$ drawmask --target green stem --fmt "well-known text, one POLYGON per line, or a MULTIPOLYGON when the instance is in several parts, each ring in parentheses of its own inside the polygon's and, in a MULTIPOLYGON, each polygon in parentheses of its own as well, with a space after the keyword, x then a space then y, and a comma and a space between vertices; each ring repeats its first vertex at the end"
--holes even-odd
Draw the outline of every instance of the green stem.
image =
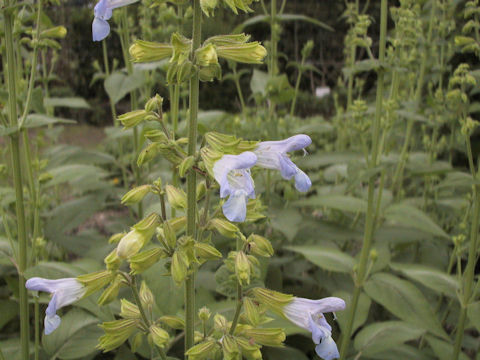
POLYGON ((234 334, 240 315, 243 304, 242 295, 242 287, 238 282, 237 284, 237 303, 235 312, 230 329, 229 333, 232 335, 234 334))
MULTIPOLYGON (((303 73, 303 72, 300 67, 298 70, 298 74, 295 87, 295 92, 294 97, 292 101, 290 112, 290 115, 293 117, 295 113, 296 105, 299 91, 300 87, 301 80, 303 73)), ((302 57, 301 66, 302 67, 303 67, 306 59, 304 58, 306 57, 302 57)))
MULTIPOLYGON (((130 39, 130 35, 128 25, 127 9, 123 7, 122 11, 121 32, 121 42, 123 55, 126 68, 129 75, 133 75, 133 67, 132 63, 129 58, 128 53, 128 46, 130 39)), ((135 155, 134 160, 136 158, 139 152, 139 136, 137 127, 133 127, 133 139, 134 151, 135 155)), ((135 160, 132 164, 134 171, 135 181, 137 185, 141 185, 141 174, 140 169, 135 160)), ((130 94, 131 106, 132 111, 138 108, 137 94, 134 89, 130 94)), ((143 218, 143 203, 141 200, 138 204, 138 214, 139 218, 143 218)))
MULTIPOLYGON (((199 106, 199 75, 197 71, 190 81, 190 100, 189 109, 190 113, 188 125, 188 156, 195 156, 197 144, 197 121, 199 106)), ((185 352, 194 345, 195 305, 195 273, 193 270, 185 283, 185 322, 186 326, 185 331, 185 352)), ((196 232, 196 171, 189 171, 187 175, 187 235, 195 238, 196 232)), ((193 0, 193 23, 192 46, 192 54, 200 47, 202 34, 202 12, 200 4, 200 0, 193 0)))
MULTIPOLYGON (((23 186, 20 157, 20 146, 19 133, 16 132, 10 136, 11 152, 16 198, 16 211, 18 232, 19 254, 18 258, 19 286, 20 326, 21 359, 28 360, 29 356, 29 313, 27 291, 25 287, 25 280, 24 273, 26 269, 27 261, 27 242, 23 190, 23 186)), ((17 126, 16 89, 15 77, 16 69, 14 55, 13 32, 13 18, 12 9, 6 9, 4 12, 4 23, 5 43, 7 58, 7 71, 9 120, 12 127, 17 126)), ((11 1, 6 1, 7 6, 12 5, 11 1)))
POLYGON ((241 87, 240 83, 240 79, 237 72, 236 67, 236 63, 233 67, 234 80, 239 98, 241 104, 242 112, 242 113, 245 118, 246 114, 246 105, 241 87))
MULTIPOLYGON (((399 161, 396 168, 392 184, 392 188, 395 194, 399 194, 398 193, 402 183, 404 169, 405 167, 408 155, 408 151, 412 136, 414 123, 413 119, 408 119, 405 138, 399 161)), ((421 101, 425 75, 429 55, 425 48, 423 55, 418 78, 415 96, 415 110, 417 110, 421 101)), ((432 4, 430 15, 428 32, 426 42, 426 44, 430 44, 432 40, 433 28, 435 15, 436 4, 435 0, 432 4)))
MULTIPOLYGON (((368 185, 368 204, 364 236, 356 278, 354 292, 347 319, 347 324, 343 333, 340 351, 340 359, 344 360, 346 356, 350 343, 354 319, 357 310, 358 302, 366 277, 369 254, 372 244, 375 225, 376 212, 374 203, 376 175, 372 175, 369 180, 368 185)), ((371 170, 377 166, 378 157, 382 107, 384 83, 384 69, 378 71, 376 102, 376 108, 372 134, 372 150, 371 161, 368 163, 371 170)), ((380 40, 379 49, 379 59, 382 63, 385 58, 386 37, 388 16, 387 18, 388 0, 381 0, 381 7, 380 40)))
MULTIPOLYGON (((148 318, 140 299, 135 276, 132 276, 130 285, 135 301, 135 302, 139 309, 142 318, 147 328, 150 328, 151 324, 151 323, 148 318)), ((163 349, 156 346, 156 345, 152 345, 159 351, 160 356, 163 360, 167 360, 166 354, 165 353, 163 349)))
MULTIPOLYGON (((475 186, 473 191, 475 200, 470 235, 470 240, 468 258, 462 283, 463 287, 463 298, 461 302, 461 307, 460 314, 457 326, 453 355, 452 359, 457 360, 461 351, 461 347, 463 338, 468 306, 472 299, 472 290, 474 282, 477 246, 480 211, 480 190, 478 186, 475 186)), ((468 136, 466 140, 467 146, 467 153, 469 160, 470 168, 473 178, 476 178, 476 172, 474 166, 470 139, 468 136)))

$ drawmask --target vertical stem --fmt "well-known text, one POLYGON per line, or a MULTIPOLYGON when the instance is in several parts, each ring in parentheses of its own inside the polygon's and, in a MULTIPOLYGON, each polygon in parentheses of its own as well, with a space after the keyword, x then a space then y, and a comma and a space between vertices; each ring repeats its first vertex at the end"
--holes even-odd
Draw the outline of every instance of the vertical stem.
MULTIPOLYGON (((480 190, 477 184, 474 188, 474 208, 472 218, 472 222, 470 234, 470 240, 468 258, 466 267, 462 281, 463 293, 463 297, 461 304, 460 314, 457 326, 453 355, 452 359, 457 360, 460 354, 467 314, 467 308, 472 299, 472 290, 474 281, 476 260, 477 260, 476 251, 477 253, 478 234, 480 211, 480 190)), ((476 171, 474 165, 470 139, 469 135, 467 135, 466 144, 467 142, 467 153, 471 171, 473 178, 476 178, 476 171)))
MULTIPOLYGON (((359 297, 366 278, 369 253, 371 247, 375 225, 375 213, 376 215, 374 200, 376 174, 370 177, 368 184, 368 204, 364 236, 358 267, 358 271, 356 275, 355 287, 351 304, 350 305, 345 331, 342 335, 342 339, 340 353, 340 359, 344 360, 349 347, 354 320, 358 304, 359 297)), ((381 119, 384 83, 384 70, 380 69, 378 73, 376 99, 376 109, 372 132, 372 141, 371 158, 369 162, 369 168, 373 169, 377 166, 378 156, 381 119)), ((385 58, 386 39, 387 27, 387 18, 388 0, 381 0, 381 7, 380 39, 379 50, 379 61, 383 62, 385 58)))
MULTIPOLYGON (((11 152, 16 199, 16 210, 19 252, 18 260, 19 284, 20 324, 21 359, 28 360, 29 356, 29 313, 27 293, 25 286, 25 280, 24 273, 26 269, 27 261, 27 244, 23 188, 20 157, 20 146, 19 133, 16 132, 10 136, 11 144, 11 152)), ((14 54, 13 33, 13 18, 12 9, 6 9, 4 12, 4 21, 5 43, 7 58, 8 95, 9 117, 11 127, 17 126, 16 89, 15 77, 16 73, 14 54)), ((5 6, 11 6, 15 2, 7 1, 5 6)))
POLYGON ((234 79, 237 91, 241 105, 243 117, 244 116, 245 118, 246 114, 246 106, 243 94, 240 83, 240 78, 237 72, 236 65, 236 63, 233 67, 234 79))
MULTIPOLYGON (((188 156, 195 156, 197 144, 197 120, 199 105, 199 75, 197 71, 190 81, 190 102, 189 107, 190 113, 188 125, 188 156)), ((186 325, 185 334, 185 352, 194 345, 195 302, 195 274, 193 271, 185 281, 185 321, 186 325)), ((187 173, 187 235, 195 238, 196 232, 196 172, 191 170, 187 173)), ((202 20, 202 12, 200 4, 200 0, 194 0, 193 17, 192 53, 201 46, 202 20)))
POLYGON ((298 74, 296 82, 294 98, 293 98, 291 106, 290 115, 293 117, 295 113, 296 105, 297 100, 300 86, 302 74, 303 74, 302 67, 303 67, 305 62, 305 58, 303 57, 302 56, 301 66, 298 70, 298 74))

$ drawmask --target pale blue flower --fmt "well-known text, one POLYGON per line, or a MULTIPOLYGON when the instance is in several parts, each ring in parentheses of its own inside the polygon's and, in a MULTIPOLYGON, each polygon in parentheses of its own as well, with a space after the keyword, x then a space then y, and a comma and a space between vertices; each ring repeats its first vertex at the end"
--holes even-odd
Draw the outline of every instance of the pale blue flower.
POLYGON ((48 335, 54 331, 59 326, 61 321, 60 317, 56 314, 57 310, 63 307, 71 304, 83 297, 86 292, 86 287, 75 278, 65 278, 56 280, 52 280, 35 277, 26 281, 25 287, 30 290, 49 292, 53 295, 46 310, 46 314, 44 322, 45 330, 45 334, 48 335))
POLYGON ((294 324, 312 333, 312 339, 316 345, 315 351, 323 360, 330 360, 339 358, 339 353, 335 342, 331 336, 332 329, 326 320, 323 314, 329 312, 335 312, 345 309, 345 303, 342 299, 335 297, 330 297, 318 300, 313 300, 294 297, 292 301, 283 308, 283 314, 294 324))
POLYGON ((239 155, 225 155, 213 165, 213 170, 214 176, 220 187, 220 197, 223 198, 229 197, 227 201, 223 204, 223 212, 226 218, 233 222, 242 222, 246 220, 247 206, 247 200, 255 198, 255 193, 253 180, 250 173, 250 168, 255 165, 257 158, 255 154, 247 151, 239 155))
POLYGON ((100 0, 96 5, 94 9, 94 19, 92 25, 92 31, 93 41, 100 41, 107 37, 110 32, 110 26, 107 21, 112 17, 112 10, 116 8, 128 5, 138 1, 139 0, 100 0))
POLYGON ((254 152, 257 157, 257 165, 269 169, 279 170, 284 179, 289 180, 293 177, 295 178, 295 186, 298 191, 303 192, 307 192, 311 186, 311 179, 291 161, 287 154, 289 152, 303 149, 310 145, 312 141, 309 136, 301 134, 302 135, 296 135, 281 141, 272 141, 260 142, 254 152))

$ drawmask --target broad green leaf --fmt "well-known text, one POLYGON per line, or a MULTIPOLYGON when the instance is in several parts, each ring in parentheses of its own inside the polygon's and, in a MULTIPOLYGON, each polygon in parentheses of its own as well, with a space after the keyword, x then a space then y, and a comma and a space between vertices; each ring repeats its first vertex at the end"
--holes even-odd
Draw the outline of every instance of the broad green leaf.
POLYGON ((371 324, 362 329, 355 337, 354 346, 356 350, 361 352, 364 356, 368 356, 391 349, 395 348, 399 345, 418 338, 426 331, 409 323, 401 321, 387 321, 385 322, 379 322, 371 324))
POLYGON ((71 165, 63 165, 53 169, 48 170, 48 174, 52 176, 52 179, 48 181, 45 185, 47 187, 57 185, 65 182, 69 182, 72 186, 78 185, 82 185, 82 189, 84 187, 86 182, 90 183, 97 182, 106 177, 109 174, 101 168, 92 165, 74 164, 71 165))
POLYGON ((408 204, 403 203, 389 206, 386 210, 384 215, 387 220, 395 224, 398 224, 407 227, 411 227, 442 238, 450 239, 449 238, 448 234, 439 226, 426 214, 422 211, 408 204))
POLYGON ((292 242, 299 229, 302 222, 302 217, 298 211, 294 209, 290 208, 282 208, 280 209, 276 208, 271 210, 270 219, 272 227, 285 235, 289 242, 292 242))
MULTIPOLYGON (((4 341, 0 341, 0 349, 5 359, 12 360, 22 360, 20 342, 19 336, 4 341)), ((29 352, 32 356, 34 349, 33 345, 32 347, 32 342, 30 342, 30 347, 29 352)))
POLYGON ((355 261, 353 257, 335 248, 329 248, 329 247, 310 245, 312 246, 288 246, 283 248, 285 249, 302 254, 308 260, 314 264, 326 270, 335 272, 348 273, 352 272, 355 261))
POLYGON ((387 66, 386 65, 385 63, 381 63, 380 61, 375 59, 376 60, 366 59, 368 60, 363 60, 356 62, 353 66, 349 67, 345 67, 342 71, 345 76, 347 77, 355 75, 362 72, 368 72, 374 70, 376 71, 383 67, 387 66))
MULTIPOLYGON (((363 291, 360 295, 356 311, 352 329, 352 334, 361 326, 366 322, 369 314, 371 304, 371 300, 363 291)), ((347 323, 348 319, 348 309, 350 308, 352 299, 352 293, 344 291, 339 291, 331 294, 344 300, 346 304, 346 310, 338 312, 336 314, 339 326, 342 331, 346 328, 347 323)))
POLYGON ((294 206, 309 206, 318 208, 319 207, 325 207, 346 212, 361 212, 363 213, 367 211, 367 203, 365 200, 345 195, 322 195, 320 196, 316 196, 294 202, 294 206))
POLYGON ((66 314, 62 316, 62 320, 58 329, 48 336, 44 335, 42 339, 43 347, 45 351, 51 358, 70 359, 74 359, 81 358, 98 351, 96 347, 99 337, 104 333, 98 326, 99 320, 94 316, 82 310, 74 308, 66 314))
POLYGON ((390 266, 393 270, 400 272, 405 276, 420 283, 425 286, 435 291, 456 299, 457 294, 458 284, 456 278, 437 269, 422 265, 412 264, 391 263, 390 266))
POLYGON ((122 99, 129 93, 139 88, 143 85, 145 81, 145 77, 141 71, 136 71, 131 75, 126 75, 125 73, 117 71, 113 73, 105 79, 104 86, 107 93, 113 103, 115 104, 122 99))
POLYGON ((76 123, 76 121, 74 120, 59 118, 50 116, 43 114, 31 114, 27 116, 23 125, 26 128, 34 128, 43 126, 48 125, 59 124, 57 123, 64 124, 69 124, 76 123))
POLYGON ((375 273, 365 285, 365 291, 372 299, 383 306, 394 315, 403 320, 413 324, 434 334, 448 340, 448 336, 443 329, 430 304, 423 295, 419 289, 409 282, 387 273, 375 273))
POLYGON ((52 279, 56 279, 68 277, 75 277, 82 274, 83 272, 81 269, 71 264, 60 262, 52 262, 41 262, 34 266, 27 269, 25 273, 26 278, 37 277, 52 279))
POLYGON ((478 301, 468 305, 467 312, 468 318, 472 324, 477 330, 478 331, 480 331, 480 301, 478 301))
MULTIPOLYGON (((437 357, 438 360, 453 360, 453 347, 450 343, 443 340, 437 338, 433 336, 427 335, 425 338, 437 357)), ((469 358, 461 351, 459 358, 461 360, 469 360, 469 358)))
POLYGON ((267 94, 267 86, 269 78, 269 75, 265 72, 258 70, 254 69, 252 77, 250 83, 250 87, 252 91, 253 94, 259 93, 266 97, 267 94))
POLYGON ((19 307, 17 302, 9 300, 0 300, 0 312, 2 315, 0 318, 0 330, 9 322, 13 319, 18 316, 19 307))
POLYGON ((276 360, 280 359, 285 360, 308 360, 309 358, 301 351, 297 349, 291 347, 287 347, 277 348, 269 347, 264 349, 261 353, 265 356, 263 358, 266 360, 276 360))
MULTIPOLYGON (((281 14, 276 17, 281 21, 301 21, 308 22, 323 28, 329 31, 334 31, 334 29, 322 22, 316 19, 309 17, 305 15, 297 14, 281 14)), ((262 22, 269 23, 271 18, 270 16, 264 15, 259 15, 251 18, 236 27, 233 31, 233 33, 239 33, 243 31, 243 29, 249 26, 255 25, 262 22)))
POLYGON ((86 100, 80 97, 66 97, 62 98, 53 97, 49 98, 45 98, 44 101, 44 106, 47 107, 63 107, 79 109, 91 109, 90 105, 86 102, 86 100))
POLYGON ((368 356, 372 359, 379 360, 407 360, 405 359, 414 360, 436 360, 431 356, 423 351, 413 346, 402 344, 383 352, 378 353, 368 356))

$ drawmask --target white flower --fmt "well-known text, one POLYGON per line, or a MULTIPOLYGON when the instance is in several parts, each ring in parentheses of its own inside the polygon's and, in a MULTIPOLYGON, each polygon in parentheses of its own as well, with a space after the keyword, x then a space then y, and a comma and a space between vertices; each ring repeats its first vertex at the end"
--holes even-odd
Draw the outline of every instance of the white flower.
POLYGON ((313 300, 294 297, 292 301, 283 307, 283 314, 294 324, 312 333, 312 339, 316 345, 316 351, 319 356, 325 360, 330 360, 339 358, 339 353, 336 345, 331 336, 332 327, 327 322, 323 314, 329 312, 341 311, 345 309, 345 303, 342 299, 335 297, 330 297, 318 300, 313 300))
POLYGON ((65 278, 56 280, 52 280, 35 277, 28 280, 25 285, 27 289, 32 290, 48 292, 53 295, 46 310, 46 314, 44 322, 45 328, 45 334, 48 335, 56 329, 60 325, 61 319, 56 313, 58 309, 71 304, 83 297, 86 292, 86 287, 75 278, 65 278))
POLYGON ((214 176, 220 187, 220 197, 223 198, 230 196, 223 206, 223 212, 226 218, 233 222, 242 222, 246 220, 247 204, 248 198, 252 199, 255 198, 255 193, 253 180, 250 173, 250 167, 255 165, 257 158, 255 154, 247 151, 237 155, 225 155, 213 165, 213 170, 214 176))

